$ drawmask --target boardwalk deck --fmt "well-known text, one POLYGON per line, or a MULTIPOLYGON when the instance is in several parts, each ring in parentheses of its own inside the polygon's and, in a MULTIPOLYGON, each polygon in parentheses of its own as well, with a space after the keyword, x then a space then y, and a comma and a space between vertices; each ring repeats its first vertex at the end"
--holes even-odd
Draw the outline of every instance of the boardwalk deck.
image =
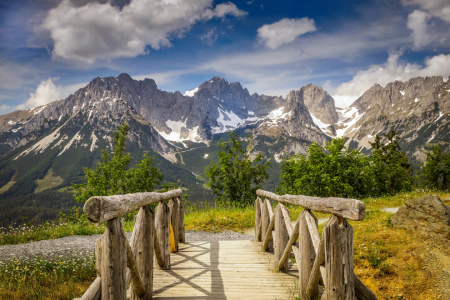
POLYGON ((180 245, 179 253, 171 253, 171 270, 154 270, 153 299, 268 299, 294 299, 294 295, 298 297, 298 292, 294 290, 298 281, 298 271, 295 263, 289 273, 273 272, 273 254, 261 251, 261 243, 250 241, 216 241, 212 242, 190 242, 180 245))

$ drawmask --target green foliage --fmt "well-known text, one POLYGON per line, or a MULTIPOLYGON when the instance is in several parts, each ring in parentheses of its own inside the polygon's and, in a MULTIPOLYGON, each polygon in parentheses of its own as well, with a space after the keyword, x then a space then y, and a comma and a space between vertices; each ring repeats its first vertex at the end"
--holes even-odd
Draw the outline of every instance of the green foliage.
POLYGON ((438 145, 428 145, 426 153, 427 157, 425 165, 422 166, 421 171, 420 177, 422 184, 432 189, 444 191, 450 191, 450 152, 443 152, 441 147, 438 145))
POLYGON ((406 156, 405 152, 402 152, 399 143, 400 138, 394 130, 383 136, 388 140, 384 143, 378 134, 377 134, 373 143, 370 143, 373 148, 370 167, 368 170, 368 175, 370 190, 369 195, 374 196, 385 195, 390 195, 400 191, 410 191, 414 184, 413 169, 406 156))
POLYGON ((372 145, 373 149, 373 155, 368 157, 364 156, 356 149, 350 151, 344 146, 345 140, 341 138, 334 139, 325 145, 326 152, 316 144, 311 144, 307 151, 307 157, 298 154, 284 160, 281 166, 282 171, 280 176, 282 180, 277 190, 278 193, 297 194, 326 197, 359 197, 391 195, 401 191, 410 191, 414 183, 412 166, 405 155, 401 150, 398 142, 400 138, 393 131, 384 136, 388 141, 382 145, 382 139, 377 135, 372 145))
POLYGON ((216 202, 222 205, 230 204, 237 207, 244 207, 253 203, 256 191, 265 180, 268 179, 267 169, 270 165, 270 161, 263 161, 264 157, 262 153, 254 155, 251 152, 253 148, 253 141, 250 136, 248 141, 241 142, 238 135, 233 131, 230 132, 228 141, 221 140, 218 144, 219 150, 218 152, 219 162, 210 164, 206 169, 205 174, 209 181, 206 185, 211 188, 215 196, 216 202))
POLYGON ((128 168, 131 158, 130 153, 125 153, 126 139, 129 128, 128 124, 125 123, 119 127, 117 132, 113 132, 114 139, 113 144, 112 159, 109 152, 105 150, 102 153, 102 162, 98 163, 97 169, 93 170, 84 167, 85 176, 88 182, 84 184, 73 184, 72 187, 76 192, 75 197, 78 202, 84 202, 93 196, 102 196, 141 192, 152 192, 162 179, 162 175, 158 168, 153 165, 153 159, 145 153, 141 162, 137 164, 135 168, 128 168))

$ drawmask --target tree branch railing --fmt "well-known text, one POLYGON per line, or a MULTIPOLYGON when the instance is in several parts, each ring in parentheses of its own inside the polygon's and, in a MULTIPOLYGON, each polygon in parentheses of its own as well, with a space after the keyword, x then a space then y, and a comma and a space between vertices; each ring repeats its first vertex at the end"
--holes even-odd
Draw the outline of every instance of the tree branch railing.
POLYGON ((131 300, 152 299, 153 277, 153 264, 155 255, 156 267, 162 269, 170 269, 170 252, 178 252, 178 242, 185 242, 184 217, 184 205, 181 199, 182 189, 177 189, 163 193, 149 192, 120 195, 91 197, 84 205, 84 213, 91 222, 107 222, 105 232, 96 242, 95 252, 97 277, 81 298, 83 300, 127 299, 127 287, 130 282, 131 300), (120 217, 137 209, 140 209, 135 219, 135 225, 129 244, 121 222, 120 217), (159 202, 154 215, 147 205, 159 202), (169 203, 164 202, 169 199, 169 203))
POLYGON ((299 272, 299 280, 300 300, 319 299, 319 282, 321 278, 326 289, 321 298, 329 300, 340 299, 362 299, 373 300, 377 299, 371 290, 364 285, 354 273, 353 242, 353 229, 346 219, 359 221, 365 217, 366 210, 363 202, 355 199, 337 198, 332 197, 326 198, 295 195, 278 195, 262 190, 256 190, 257 198, 255 202, 255 240, 262 243, 262 250, 274 252, 274 267, 276 271, 288 272, 290 268, 289 259, 291 253, 293 252, 299 272), (324 226, 322 236, 319 235, 317 219, 310 210, 333 214, 324 226), (288 211, 283 203, 301 206, 305 209, 292 226, 288 211), (270 200, 279 202, 276 207, 274 212, 270 200))

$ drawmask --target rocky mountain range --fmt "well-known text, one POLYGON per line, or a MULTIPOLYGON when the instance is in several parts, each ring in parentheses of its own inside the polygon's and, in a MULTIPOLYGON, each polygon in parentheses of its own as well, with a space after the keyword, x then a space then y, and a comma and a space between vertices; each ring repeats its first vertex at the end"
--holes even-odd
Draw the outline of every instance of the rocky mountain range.
POLYGON ((428 142, 449 143, 450 82, 440 77, 414 78, 406 82, 396 81, 385 86, 374 85, 346 109, 336 108, 334 100, 323 88, 311 84, 292 91, 284 98, 250 93, 238 82, 230 83, 223 78, 215 77, 203 83, 197 88, 184 94, 159 90, 153 79, 134 80, 125 73, 117 77, 95 78, 85 87, 66 98, 32 109, 14 112, 0 116, 0 209, 16 205, 13 214, 10 209, 6 220, 17 218, 20 213, 30 216, 39 204, 35 198, 46 193, 45 199, 64 193, 70 205, 74 204, 66 190, 71 183, 83 181, 83 167, 93 168, 97 165, 103 149, 112 149, 112 132, 120 123, 127 122, 130 126, 128 149, 136 160, 147 150, 151 151, 168 181, 179 181, 197 197, 207 197, 208 191, 203 188, 203 170, 217 156, 216 142, 231 130, 236 130, 243 135, 251 134, 255 141, 255 151, 263 152, 274 161, 273 178, 268 188, 273 189, 277 180, 278 164, 284 157, 297 153, 305 153, 309 144, 313 142, 323 145, 334 137, 346 137, 348 146, 370 153, 370 142, 376 134, 382 134, 394 129, 403 136, 401 146, 416 163, 423 158, 423 147, 428 142))

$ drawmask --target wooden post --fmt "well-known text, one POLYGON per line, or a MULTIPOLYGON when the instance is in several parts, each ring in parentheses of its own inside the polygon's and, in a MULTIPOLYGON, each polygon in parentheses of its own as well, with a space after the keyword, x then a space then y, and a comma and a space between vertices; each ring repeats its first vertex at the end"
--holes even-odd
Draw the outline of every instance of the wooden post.
POLYGON ((83 295, 80 300, 100 300, 101 294, 101 278, 99 277, 97 277, 89 287, 83 295))
MULTIPOLYGON (((300 299, 305 300, 309 299, 306 293, 310 276, 314 263, 316 256, 316 254, 310 232, 308 227, 307 220, 307 215, 311 216, 314 221, 314 225, 317 229, 318 223, 317 219, 309 210, 305 209, 300 216, 300 226, 299 247, 301 255, 300 259, 299 276, 299 281, 300 299)), ((315 288, 313 295, 310 299, 318 299, 318 287, 315 288)))
POLYGON ((173 232, 174 238, 173 240, 174 244, 174 251, 172 252, 178 252, 179 234, 179 204, 176 198, 175 199, 171 199, 169 202, 170 213, 171 217, 171 224, 173 232))
POLYGON ((155 225, 154 246, 157 264, 157 267, 160 269, 166 270, 170 269, 170 210, 168 206, 165 202, 161 201, 156 209, 155 218, 155 225))
POLYGON ((126 280, 127 262, 127 250, 126 243, 129 243, 123 233, 122 223, 118 217, 107 222, 106 229, 102 237, 97 240, 96 248, 96 252, 98 255, 98 263, 96 260, 96 266, 100 272, 101 282, 101 300, 120 299, 126 299, 127 284, 126 280))
POLYGON ((282 210, 283 204, 279 203, 275 210, 275 230, 274 255, 275 269, 279 269, 279 271, 286 272, 289 270, 289 260, 286 260, 283 266, 279 268, 278 264, 282 257, 285 249, 287 246, 289 240, 289 236, 282 210))
POLYGON ((326 288, 325 293, 328 300, 340 299, 353 300, 355 296, 354 278, 353 247, 353 229, 343 217, 332 216, 323 229, 323 234, 325 253, 325 258, 326 280, 325 284, 326 288))
POLYGON ((154 237, 153 238, 154 230, 154 217, 148 206, 145 206, 140 208, 136 218, 135 226, 135 230, 131 246, 135 260, 137 268, 139 274, 145 291, 145 296, 141 297, 134 291, 133 282, 131 288, 131 300, 152 299, 153 273, 153 259, 154 237))
POLYGON ((261 217, 261 210, 262 202, 259 196, 257 198, 255 201, 255 241, 257 242, 261 242, 263 238, 264 238, 262 234, 261 217))
MULTIPOLYGON (((271 234, 272 233, 268 232, 271 219, 270 217, 271 213, 273 216, 272 208, 269 200, 265 199, 262 206, 261 213, 261 229, 262 235, 264 238, 267 234, 271 234)), ((273 252, 273 241, 271 240, 268 244, 266 250, 266 251, 273 252)))
POLYGON ((185 225, 184 220, 185 208, 184 203, 180 197, 178 197, 176 198, 179 205, 179 221, 178 240, 179 242, 184 243, 185 241, 185 225))

